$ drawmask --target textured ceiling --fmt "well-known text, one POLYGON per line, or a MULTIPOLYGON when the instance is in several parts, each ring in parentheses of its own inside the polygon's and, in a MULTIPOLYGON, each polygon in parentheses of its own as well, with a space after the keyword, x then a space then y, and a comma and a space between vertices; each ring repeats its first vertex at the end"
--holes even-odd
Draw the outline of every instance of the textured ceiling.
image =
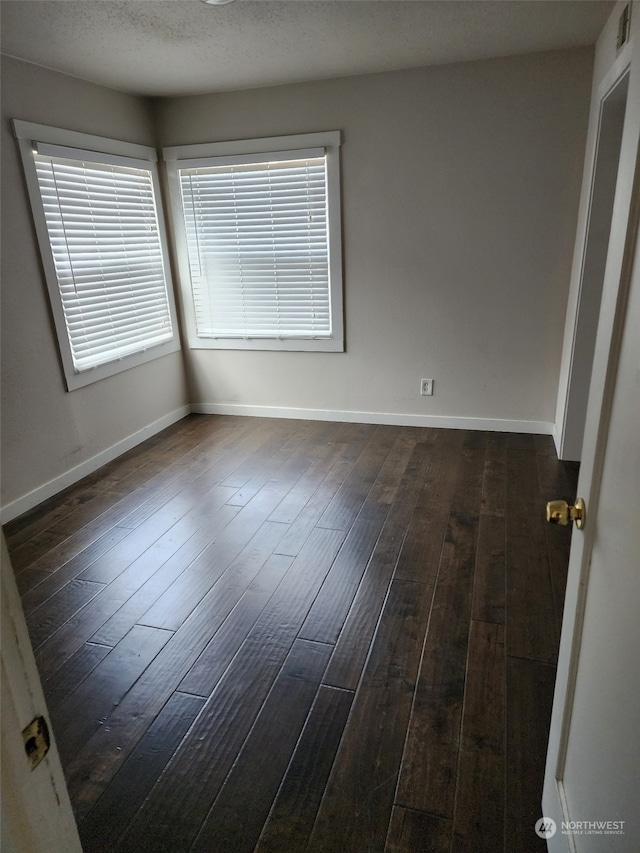
POLYGON ((238 89, 593 44, 614 3, 589 0, 381 0, 239 0, 227 6, 209 6, 197 0, 1 0, 3 53, 124 91, 146 95, 181 95, 238 89))

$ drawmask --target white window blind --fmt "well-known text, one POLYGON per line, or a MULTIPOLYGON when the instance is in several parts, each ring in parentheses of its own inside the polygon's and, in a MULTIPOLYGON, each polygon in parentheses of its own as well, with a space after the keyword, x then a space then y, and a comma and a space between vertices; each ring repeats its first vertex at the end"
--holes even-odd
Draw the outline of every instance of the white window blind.
POLYGON ((75 373, 79 373, 148 349, 173 339, 173 333, 162 247, 151 170, 142 163, 121 157, 79 152, 71 155, 68 149, 42 145, 33 155, 75 373))
POLYGON ((198 338, 274 338, 319 339, 332 337, 332 323, 328 231, 326 159, 323 148, 308 152, 235 158, 213 158, 209 164, 182 166, 178 170, 181 191, 197 333, 198 338))

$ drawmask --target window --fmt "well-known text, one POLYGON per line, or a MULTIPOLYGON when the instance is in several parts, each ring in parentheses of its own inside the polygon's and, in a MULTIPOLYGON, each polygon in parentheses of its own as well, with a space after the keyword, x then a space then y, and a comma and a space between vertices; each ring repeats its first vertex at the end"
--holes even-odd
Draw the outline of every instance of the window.
POLYGON ((178 349, 175 316, 166 255, 166 241, 156 202, 158 191, 156 156, 154 149, 16 121, 13 126, 19 139, 67 385, 69 391, 178 349))
POLYGON ((189 342, 192 348, 314 350, 343 351, 341 229, 340 225, 339 132, 332 132, 238 142, 183 146, 164 149, 176 222, 178 251, 189 342))

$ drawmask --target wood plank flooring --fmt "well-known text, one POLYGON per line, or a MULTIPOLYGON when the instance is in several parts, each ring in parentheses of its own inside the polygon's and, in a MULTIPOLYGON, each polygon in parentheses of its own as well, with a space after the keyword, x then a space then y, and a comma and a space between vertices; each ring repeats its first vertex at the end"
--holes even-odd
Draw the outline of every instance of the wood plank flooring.
POLYGON ((571 531, 544 525, 545 501, 575 498, 577 466, 558 462, 549 436, 192 415, 4 527, 85 853, 196 853, 423 853, 544 853, 545 845, 536 835, 571 531))

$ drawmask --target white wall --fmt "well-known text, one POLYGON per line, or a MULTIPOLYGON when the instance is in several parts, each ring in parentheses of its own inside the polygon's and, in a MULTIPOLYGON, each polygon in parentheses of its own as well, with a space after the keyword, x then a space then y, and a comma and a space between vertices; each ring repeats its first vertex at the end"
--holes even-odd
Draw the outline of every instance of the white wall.
POLYGON ((170 145, 338 129, 343 132, 342 161, 346 331, 346 354, 193 350, 187 357, 192 401, 206 410, 233 403, 239 412, 262 406, 350 413, 391 413, 398 422, 424 416, 497 420, 514 429, 548 429, 554 417, 565 314, 588 116, 593 51, 580 49, 213 95, 155 101, 159 144, 170 145), (419 378, 435 378, 435 396, 419 397, 419 378))
POLYGON ((183 412, 188 399, 181 354, 176 353, 69 393, 65 388, 17 145, 9 121, 15 118, 146 144, 155 143, 153 122, 148 102, 3 56, 2 69, 2 489, 3 521, 66 485, 114 452, 122 451, 142 429, 144 436, 152 424, 164 424, 183 412))

